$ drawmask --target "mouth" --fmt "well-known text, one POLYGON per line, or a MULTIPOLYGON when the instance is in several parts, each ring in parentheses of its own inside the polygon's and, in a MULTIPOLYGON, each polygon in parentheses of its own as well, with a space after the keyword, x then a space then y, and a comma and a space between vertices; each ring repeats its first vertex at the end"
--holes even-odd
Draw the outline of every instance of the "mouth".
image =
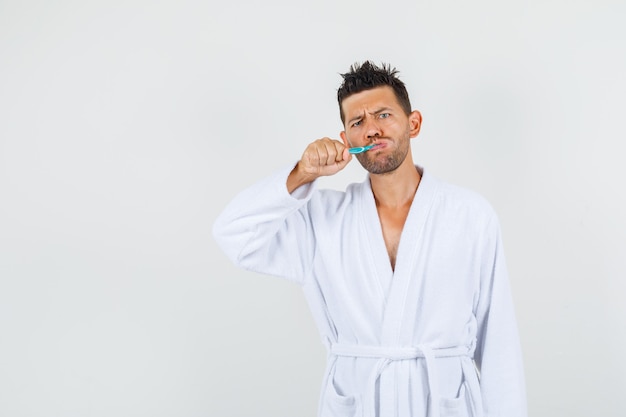
POLYGON ((383 142, 378 142, 372 145, 374 146, 369 150, 371 151, 384 148, 387 145, 383 142))

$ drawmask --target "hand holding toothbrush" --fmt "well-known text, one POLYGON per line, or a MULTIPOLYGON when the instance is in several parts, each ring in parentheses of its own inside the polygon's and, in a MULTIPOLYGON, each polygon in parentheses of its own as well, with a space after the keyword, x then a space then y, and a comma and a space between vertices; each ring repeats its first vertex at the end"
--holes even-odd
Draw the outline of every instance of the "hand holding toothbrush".
POLYGON ((347 146, 341 141, 326 137, 317 140, 309 144, 305 150, 300 160, 296 165, 290 174, 287 180, 287 188, 290 193, 300 186, 313 181, 321 176, 328 176, 333 175, 342 170, 348 164, 351 159, 351 155, 347 146))
POLYGON ((341 141, 326 137, 317 140, 308 145, 299 161, 290 174, 287 181, 287 188, 290 193, 300 186, 313 181, 321 176, 328 176, 333 175, 345 168, 352 158, 351 155, 367 151, 375 147, 375 145, 351 148, 345 143, 341 141))

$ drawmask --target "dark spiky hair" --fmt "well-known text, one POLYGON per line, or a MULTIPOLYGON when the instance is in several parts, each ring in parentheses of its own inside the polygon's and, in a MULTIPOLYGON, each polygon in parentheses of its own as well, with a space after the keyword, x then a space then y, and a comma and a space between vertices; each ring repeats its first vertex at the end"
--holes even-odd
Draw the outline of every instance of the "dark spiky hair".
POLYGON ((383 86, 388 86, 392 88, 400 106, 408 116, 411 112, 411 106, 407 91, 404 83, 397 77, 398 71, 387 64, 383 63, 380 67, 370 61, 366 61, 361 64, 356 63, 351 66, 349 72, 342 74, 343 81, 337 92, 338 101, 342 123, 345 123, 345 117, 342 106, 343 100, 352 95, 367 90, 383 86))

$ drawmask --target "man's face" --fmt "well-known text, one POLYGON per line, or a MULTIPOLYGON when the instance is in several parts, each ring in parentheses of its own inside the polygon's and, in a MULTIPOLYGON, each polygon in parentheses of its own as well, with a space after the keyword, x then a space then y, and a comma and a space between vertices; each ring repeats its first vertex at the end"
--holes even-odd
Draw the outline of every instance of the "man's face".
POLYGON ((341 132, 341 137, 346 145, 351 147, 375 144, 380 145, 372 150, 356 155, 357 159, 366 170, 373 174, 382 174, 394 171, 404 162, 410 150, 410 139, 418 134, 422 116, 416 110, 407 116, 399 104, 391 87, 383 86, 354 94, 344 99, 342 105, 345 117, 345 131, 341 132))

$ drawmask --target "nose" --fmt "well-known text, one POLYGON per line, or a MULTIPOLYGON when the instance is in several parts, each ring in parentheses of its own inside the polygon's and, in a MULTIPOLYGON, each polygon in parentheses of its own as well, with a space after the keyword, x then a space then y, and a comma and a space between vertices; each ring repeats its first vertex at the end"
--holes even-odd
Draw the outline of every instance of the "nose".
POLYGON ((375 118, 368 118, 366 121, 366 129, 365 131, 368 139, 374 139, 381 136, 382 134, 381 130, 375 118))

